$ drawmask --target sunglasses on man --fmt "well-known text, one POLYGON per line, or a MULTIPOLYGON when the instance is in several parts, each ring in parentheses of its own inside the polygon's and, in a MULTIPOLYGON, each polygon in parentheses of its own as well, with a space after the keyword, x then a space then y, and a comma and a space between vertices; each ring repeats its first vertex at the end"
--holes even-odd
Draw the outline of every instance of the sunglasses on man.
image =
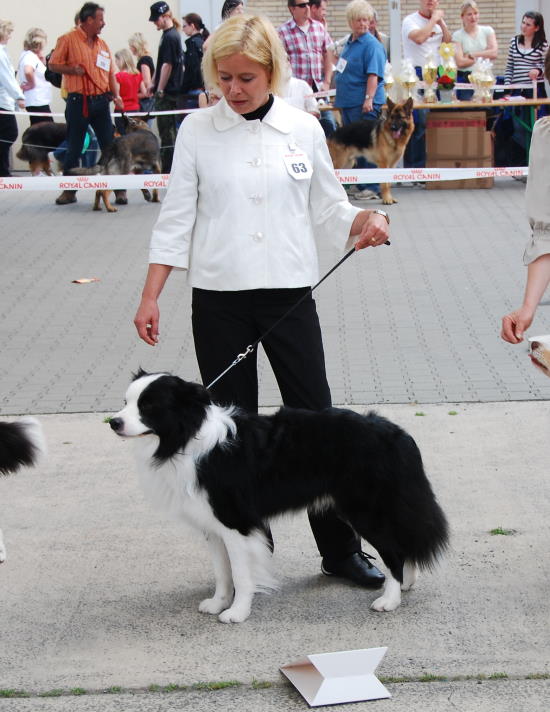
POLYGON ((293 7, 302 8, 308 7, 310 4, 310 2, 304 2, 306 3, 294 4, 293 7))

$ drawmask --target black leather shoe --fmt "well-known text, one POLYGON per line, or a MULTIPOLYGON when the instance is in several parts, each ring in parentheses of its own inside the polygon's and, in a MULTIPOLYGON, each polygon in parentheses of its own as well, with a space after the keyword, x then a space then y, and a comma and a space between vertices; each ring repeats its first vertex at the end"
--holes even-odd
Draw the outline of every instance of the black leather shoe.
POLYGON ((328 576, 335 576, 344 578, 358 585, 369 588, 378 588, 382 586, 385 580, 384 574, 375 566, 370 561, 373 557, 363 552, 356 552, 342 560, 335 562, 327 562, 324 558, 321 567, 322 573, 328 576))
POLYGON ((128 203, 127 195, 126 194, 126 190, 121 190, 119 191, 115 191, 115 203, 121 205, 127 205, 128 203))

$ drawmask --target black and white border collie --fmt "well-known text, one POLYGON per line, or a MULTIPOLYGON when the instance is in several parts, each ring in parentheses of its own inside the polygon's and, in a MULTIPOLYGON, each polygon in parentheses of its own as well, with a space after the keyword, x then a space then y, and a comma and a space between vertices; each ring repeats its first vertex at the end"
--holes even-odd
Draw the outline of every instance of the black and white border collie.
POLYGON ((141 481, 149 499, 177 517, 184 519, 206 535, 213 561, 216 588, 213 597, 200 602, 199 611, 218 615, 222 622, 242 622, 249 617, 254 591, 276 587, 270 569, 271 555, 265 534, 266 523, 277 515, 306 508, 332 508, 377 550, 389 570, 382 595, 371 605, 376 611, 392 611, 400 605, 402 589, 409 589, 416 580, 417 568, 431 567, 448 544, 448 528, 445 516, 437 502, 423 468, 420 453, 412 437, 396 425, 372 412, 363 416, 349 410, 332 408, 319 412, 282 408, 273 415, 250 414, 233 407, 223 407, 213 402, 206 388, 166 373, 148 374, 140 370, 126 392, 126 406, 109 421, 118 436, 133 438, 141 481))
MULTIPOLYGON (((32 466, 36 464, 40 455, 46 452, 45 441, 41 425, 37 420, 31 417, 26 417, 14 422, 0 421, 0 476, 14 473, 24 466, 32 466)), ((6 561, 7 554, 1 529, 0 532, 0 565, 6 561)))

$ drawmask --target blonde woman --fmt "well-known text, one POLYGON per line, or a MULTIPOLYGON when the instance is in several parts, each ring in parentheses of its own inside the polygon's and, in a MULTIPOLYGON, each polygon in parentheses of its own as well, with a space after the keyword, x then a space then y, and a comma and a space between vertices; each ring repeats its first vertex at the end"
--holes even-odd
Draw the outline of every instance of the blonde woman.
MULTIPOLYGON (((130 49, 137 62, 137 70, 141 73, 143 82, 147 91, 147 96, 140 99, 140 111, 149 112, 153 110, 154 102, 154 97, 149 96, 153 86, 153 78, 155 70, 154 60, 150 54, 149 48, 144 36, 141 32, 136 32, 129 37, 128 44, 130 49)), ((148 122, 151 127, 152 124, 152 118, 148 122)))
MULTIPOLYGON (((315 239, 334 240, 343 250, 350 239, 359 248, 382 245, 388 237, 388 224, 383 214, 351 206, 333 170, 322 129, 314 117, 287 104, 280 96, 287 78, 287 57, 276 31, 267 19, 241 14, 226 20, 213 35, 202 66, 206 86, 218 86, 224 97, 214 106, 189 115, 179 129, 168 190, 151 239, 149 270, 135 322, 139 336, 149 345, 157 344, 159 331, 158 299, 172 270, 185 270, 193 290, 192 320, 196 353, 203 382, 209 384, 249 344, 259 337, 302 297, 300 305, 263 342, 286 405, 318 410, 331 406, 319 321, 309 287, 319 279, 315 239)), ((309 515, 326 574, 342 576, 362 586, 377 588, 383 584, 384 576, 361 551, 359 538, 333 511, 309 515)), ((216 401, 236 404, 254 413, 258 407, 258 379, 255 351, 210 389, 216 401)))
MULTIPOLYGON (((25 106, 25 102, 22 90, 15 78, 15 71, 6 50, 6 46, 15 27, 11 21, 0 19, 0 111, 14 112, 16 106, 22 110, 25 106)), ((17 138, 18 132, 17 122, 12 112, 8 114, 0 114, 0 177, 10 177, 10 148, 17 138)))
MULTIPOLYGON (((123 110, 126 112, 140 111, 139 99, 147 95, 147 91, 144 84, 141 73, 137 69, 134 60, 130 51, 124 48, 115 53, 115 62, 119 71, 115 75, 119 88, 119 92, 123 102, 123 110)), ((124 120, 120 117, 115 117, 115 125, 120 134, 124 134, 124 120)))
MULTIPOLYGON (((51 114, 50 104, 52 96, 52 86, 45 78, 46 65, 44 52, 46 47, 47 39, 46 33, 41 28, 32 28, 27 31, 24 40, 24 49, 19 60, 17 76, 25 97, 26 111, 51 114)), ((30 124, 46 121, 53 121, 52 116, 30 116, 30 124)))
POLYGON ((462 4, 460 12, 463 27, 453 33, 452 38, 455 45, 455 60, 458 68, 466 77, 478 58, 483 58, 495 60, 498 54, 498 46, 495 33, 492 27, 479 24, 479 9, 475 0, 469 0, 462 4))

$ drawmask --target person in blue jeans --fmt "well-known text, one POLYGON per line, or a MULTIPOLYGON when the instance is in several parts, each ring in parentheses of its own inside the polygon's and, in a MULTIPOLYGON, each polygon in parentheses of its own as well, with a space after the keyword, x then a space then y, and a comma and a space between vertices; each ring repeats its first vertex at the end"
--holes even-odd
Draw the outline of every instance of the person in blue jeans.
MULTIPOLYGON (((378 119, 385 100, 383 85, 384 70, 386 62, 386 53, 384 47, 369 31, 373 13, 372 6, 364 0, 351 0, 346 9, 346 16, 351 32, 338 60, 335 77, 336 89, 335 106, 341 109, 343 125, 362 119, 378 119)), ((360 192, 355 194, 354 198, 369 199, 378 197, 380 189, 379 184, 359 185, 360 192)), ((361 156, 356 163, 357 168, 372 168, 377 166, 369 162, 361 156)))

